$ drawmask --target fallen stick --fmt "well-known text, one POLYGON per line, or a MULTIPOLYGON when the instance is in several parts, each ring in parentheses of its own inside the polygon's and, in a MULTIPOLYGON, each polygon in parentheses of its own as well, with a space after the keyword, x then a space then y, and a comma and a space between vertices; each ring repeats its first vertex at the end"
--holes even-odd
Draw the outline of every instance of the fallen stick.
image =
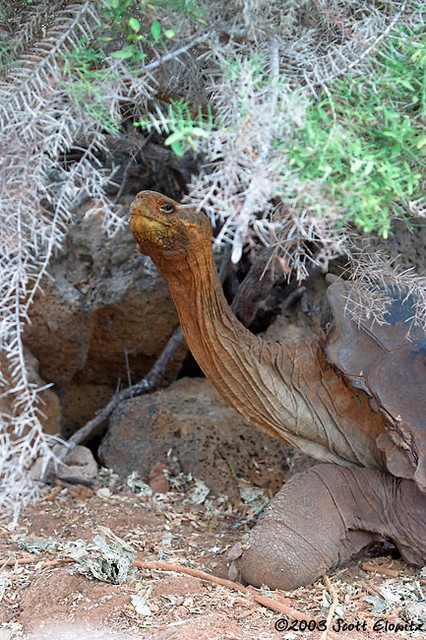
POLYGON ((28 556, 30 557, 12 558, 4 561, 0 561, 1 568, 9 567, 13 567, 15 565, 35 564, 39 564, 39 568, 44 568, 54 566, 58 566, 64 563, 72 563, 76 560, 72 558, 59 558, 50 560, 42 561, 39 557, 35 556, 28 556))
POLYGON ((227 579, 221 578, 198 569, 189 568, 183 565, 176 564, 159 561, 145 561, 135 560, 132 565, 140 569, 162 570, 164 571, 181 573, 195 577, 205 581, 225 587, 232 590, 241 592, 247 594, 258 603, 276 612, 293 618, 297 620, 306 620, 306 615, 296 611, 282 600, 278 601, 269 597, 256 592, 253 588, 246 587, 240 584, 227 579))
MULTIPOLYGON (((183 565, 158 561, 148 561, 134 560, 132 566, 139 569, 158 570, 179 573, 192 576, 211 583, 236 591, 246 594, 253 600, 259 604, 282 615, 293 618, 294 620, 305 621, 308 616, 295 610, 288 604, 283 599, 277 600, 256 592, 253 587, 246 587, 240 584, 227 579, 221 578, 198 569, 194 569, 183 565)), ((65 563, 72 563, 76 560, 72 558, 60 558, 51 560, 43 561, 36 557, 32 556, 26 557, 12 558, 1 563, 2 568, 13 566, 16 564, 39 564, 40 568, 52 567, 65 563)), ((336 640, 336 635, 329 632, 327 637, 332 640, 336 640)))
POLYGON ((392 577, 399 577, 399 571, 383 566, 379 565, 375 563, 366 561, 361 564, 362 570, 369 572, 376 573, 392 577))
POLYGON ((322 577, 324 584, 328 590, 332 600, 328 613, 326 621, 326 626, 325 630, 321 634, 320 640, 326 640, 329 635, 329 629, 334 613, 339 602, 336 590, 335 589, 327 575, 324 574, 322 577))

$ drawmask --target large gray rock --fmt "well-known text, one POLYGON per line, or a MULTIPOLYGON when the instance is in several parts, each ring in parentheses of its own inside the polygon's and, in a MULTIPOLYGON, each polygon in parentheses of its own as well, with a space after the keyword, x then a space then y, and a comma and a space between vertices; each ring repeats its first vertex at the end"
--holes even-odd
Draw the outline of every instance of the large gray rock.
POLYGON ((204 481, 214 494, 226 494, 232 499, 239 499, 238 478, 243 478, 258 486, 266 488, 273 494, 281 487, 289 467, 290 448, 248 424, 234 410, 227 406, 209 382, 201 378, 185 378, 175 382, 166 389, 154 394, 137 397, 121 403, 111 417, 109 429, 101 445, 99 452, 102 462, 124 477, 136 470, 144 480, 156 464, 163 463, 170 467, 172 460, 176 458, 182 470, 204 481))

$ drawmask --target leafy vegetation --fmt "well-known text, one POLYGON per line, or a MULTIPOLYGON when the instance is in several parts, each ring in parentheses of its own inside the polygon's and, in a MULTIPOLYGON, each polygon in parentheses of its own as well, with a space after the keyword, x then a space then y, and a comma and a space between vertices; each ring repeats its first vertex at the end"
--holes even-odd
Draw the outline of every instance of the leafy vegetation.
POLYGON ((73 99, 80 109, 85 110, 93 119, 97 121, 108 131, 118 132, 118 124, 110 112, 108 105, 105 101, 102 87, 111 73, 111 69, 107 69, 103 66, 104 54, 100 48, 96 48, 87 42, 81 41, 71 52, 63 54, 64 65, 63 69, 64 77, 62 84, 68 95, 73 99))
POLYGON ((339 80, 329 87, 327 97, 306 111, 306 125, 291 150, 292 163, 300 170, 300 179, 307 182, 320 180, 326 197, 337 202, 344 213, 342 222, 349 220, 366 233, 377 232, 386 238, 390 231, 393 216, 408 216, 410 202, 423 196, 422 173, 426 163, 426 137, 424 129, 424 118, 426 111, 426 48, 415 35, 408 40, 404 37, 396 37, 380 51, 376 65, 363 75, 339 80))
POLYGON ((27 471, 36 457, 51 459, 51 441, 43 430, 38 386, 31 382, 25 355, 25 331, 33 299, 42 286, 53 252, 60 250, 84 198, 103 214, 105 231, 111 236, 126 220, 127 212, 120 202, 130 171, 166 181, 178 171, 186 181, 186 198, 221 223, 217 241, 231 243, 234 262, 248 249, 255 250, 259 243, 275 245, 287 272, 302 278, 307 275, 309 261, 324 264, 346 250, 350 223, 367 232, 375 230, 385 236, 390 230, 392 216, 426 213, 420 178, 424 167, 425 51, 420 29, 424 19, 424 2, 416 0, 371 3, 360 0, 302 0, 64 0, 3 3, 0 12, 0 138, 2 171, 0 229, 0 366, 0 399, 5 401, 0 416, 0 505, 17 516, 20 504, 37 492, 27 471), (190 158, 192 177, 185 169, 190 158))
POLYGON ((164 141, 165 146, 170 146, 171 150, 178 156, 182 156, 188 152, 195 152, 198 147, 198 141, 204 138, 208 138, 210 133, 215 127, 211 108, 208 105, 204 114, 200 106, 193 113, 188 102, 183 99, 179 100, 170 99, 170 103, 164 113, 157 104, 154 112, 150 113, 148 118, 137 120, 133 125, 147 131, 155 130, 159 133, 163 133, 167 136, 164 141))

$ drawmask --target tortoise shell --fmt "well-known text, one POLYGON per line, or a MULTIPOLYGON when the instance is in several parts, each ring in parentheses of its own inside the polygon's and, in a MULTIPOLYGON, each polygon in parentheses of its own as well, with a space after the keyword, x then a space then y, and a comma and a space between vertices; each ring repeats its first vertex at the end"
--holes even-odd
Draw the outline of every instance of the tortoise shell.
POLYGON ((396 291, 388 290, 390 302, 384 317, 386 323, 380 324, 373 318, 354 320, 351 311, 360 306, 356 291, 351 283, 340 279, 334 279, 326 293, 334 321, 328 331, 325 352, 327 360, 341 372, 352 385, 363 390, 369 395, 372 408, 383 413, 387 424, 387 432, 376 439, 377 446, 384 454, 388 471, 398 477, 414 479, 420 490, 426 494, 426 334, 421 328, 412 324, 413 309, 409 298, 396 291))

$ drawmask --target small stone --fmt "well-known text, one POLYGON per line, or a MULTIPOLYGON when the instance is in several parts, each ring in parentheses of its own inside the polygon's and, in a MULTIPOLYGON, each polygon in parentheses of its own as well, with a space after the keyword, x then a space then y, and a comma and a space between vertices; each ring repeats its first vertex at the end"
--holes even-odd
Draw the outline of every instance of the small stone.
POLYGON ((59 475, 71 477, 86 480, 90 480, 96 477, 98 470, 98 466, 92 452, 85 446, 78 445, 66 456, 64 463, 59 466, 59 475))
MULTIPOLYGON (((78 445, 66 455, 64 461, 59 464, 56 472, 58 477, 65 479, 70 478, 83 481, 91 480, 96 477, 98 470, 98 465, 90 449, 82 445, 78 445)), ((30 474, 33 479, 37 480, 41 479, 44 471, 43 462, 43 458, 37 458, 31 468, 30 474)), ((62 450, 63 444, 56 444, 52 450, 55 455, 59 455, 62 450)))
POLYGON ((161 463, 156 463, 149 474, 148 479, 149 485, 153 493, 166 493, 170 490, 169 483, 164 472, 168 470, 167 466, 161 463))
POLYGON ((153 478, 149 481, 149 485, 151 489, 154 494, 163 493, 167 493, 169 490, 169 483, 167 479, 166 479, 164 475, 160 475, 153 478))
POLYGON ((77 484, 68 488, 68 494, 73 497, 77 499, 85 500, 92 497, 94 495, 94 491, 85 485, 77 484))
POLYGON ((107 487, 103 487, 99 489, 96 492, 97 497, 101 498, 102 499, 108 499, 110 498, 112 494, 109 488, 107 487))

